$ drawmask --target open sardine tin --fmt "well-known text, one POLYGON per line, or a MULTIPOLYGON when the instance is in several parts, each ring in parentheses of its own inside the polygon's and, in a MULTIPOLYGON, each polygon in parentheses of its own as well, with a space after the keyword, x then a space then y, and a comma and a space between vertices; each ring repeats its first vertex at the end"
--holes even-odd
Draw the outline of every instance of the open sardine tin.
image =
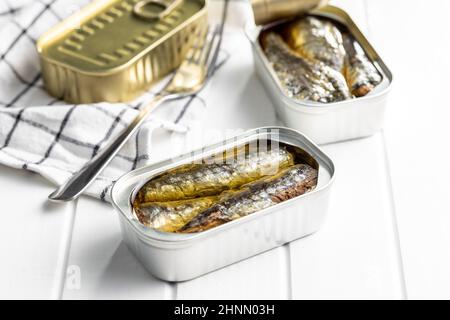
POLYGON ((181 64, 195 37, 203 32, 207 26, 207 0, 96 0, 45 33, 39 40, 37 44, 45 88, 50 95, 71 103, 120 102, 131 100, 146 91, 154 83, 172 71, 181 64))
POLYGON ((308 235, 318 230, 323 223, 328 206, 330 191, 334 177, 334 165, 330 158, 314 143, 296 130, 279 127, 266 127, 252 130, 227 140, 178 157, 135 170, 122 176, 114 185, 111 191, 112 203, 118 213, 123 239, 133 253, 151 274, 158 278, 169 281, 181 281, 188 280, 308 235), (202 232, 185 234, 161 232, 144 226, 138 220, 133 211, 132 202, 136 193, 144 183, 166 171, 184 164, 191 163, 226 150, 261 140, 268 140, 295 147, 304 152, 305 158, 318 169, 318 184, 312 191, 241 218, 202 232))
MULTIPOLYGON (((288 96, 284 91, 277 75, 270 64, 260 44, 260 35, 265 31, 290 21, 292 17, 274 21, 262 26, 256 26, 252 20, 245 27, 245 32, 251 43, 254 57, 255 69, 275 107, 278 116, 287 126, 303 132, 314 141, 319 144, 323 144, 369 136, 382 129, 387 101, 387 96, 391 88, 393 79, 392 73, 372 46, 348 14, 340 8, 328 5, 316 8, 306 14, 326 18, 336 22, 348 30, 349 32, 359 44, 382 77, 382 82, 375 87, 370 93, 365 96, 337 102, 325 103, 294 99, 288 96)), ((284 0, 264 0, 274 2, 284 0)), ((254 16, 257 18, 257 11, 254 16)))

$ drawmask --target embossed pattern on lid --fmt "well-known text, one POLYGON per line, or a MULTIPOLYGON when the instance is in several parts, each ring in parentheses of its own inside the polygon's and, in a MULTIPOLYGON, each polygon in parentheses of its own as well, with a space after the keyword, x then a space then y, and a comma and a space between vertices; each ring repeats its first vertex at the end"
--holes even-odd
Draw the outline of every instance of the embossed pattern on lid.
POLYGON ((45 48, 44 54, 49 58, 76 67, 81 70, 92 72, 106 70, 121 66, 133 57, 157 44, 167 34, 197 12, 202 8, 202 1, 190 0, 184 0, 183 4, 179 6, 161 20, 147 21, 140 19, 133 14, 133 7, 140 0, 122 0, 114 2, 100 13, 83 23, 77 28, 72 30, 49 46, 45 48))

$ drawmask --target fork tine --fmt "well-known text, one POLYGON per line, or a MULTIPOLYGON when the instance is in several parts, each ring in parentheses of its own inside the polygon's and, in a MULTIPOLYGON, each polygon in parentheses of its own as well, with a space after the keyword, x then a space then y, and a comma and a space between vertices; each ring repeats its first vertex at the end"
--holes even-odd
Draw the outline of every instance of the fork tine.
POLYGON ((202 49, 202 45, 204 40, 204 35, 207 31, 208 29, 209 28, 199 29, 196 35, 194 35, 195 38, 186 56, 186 60, 187 62, 191 62, 195 61, 196 58, 195 58, 202 49))
POLYGON ((163 91, 169 93, 176 93, 180 94, 180 89, 187 89, 186 93, 190 93, 194 90, 199 91, 204 86, 208 79, 212 75, 213 67, 217 59, 219 49, 221 40, 221 34, 216 27, 213 31, 208 32, 202 41, 202 46, 197 45, 203 37, 198 37, 194 40, 194 44, 189 51, 189 56, 183 61, 178 69, 167 84, 163 91))
POLYGON ((206 65, 206 79, 210 78, 213 74, 215 70, 217 60, 220 50, 221 47, 222 35, 221 29, 218 25, 214 30, 214 37, 212 40, 210 51, 207 58, 206 65))
POLYGON ((198 36, 199 43, 198 47, 194 48, 195 49, 196 49, 192 60, 193 63, 198 64, 206 45, 208 45, 207 38, 209 27, 202 29, 198 36))
POLYGON ((207 60, 211 51, 211 48, 213 44, 214 40, 216 36, 215 32, 208 32, 205 38, 203 45, 203 47, 199 55, 197 60, 194 62, 198 65, 204 66, 207 64, 207 60))

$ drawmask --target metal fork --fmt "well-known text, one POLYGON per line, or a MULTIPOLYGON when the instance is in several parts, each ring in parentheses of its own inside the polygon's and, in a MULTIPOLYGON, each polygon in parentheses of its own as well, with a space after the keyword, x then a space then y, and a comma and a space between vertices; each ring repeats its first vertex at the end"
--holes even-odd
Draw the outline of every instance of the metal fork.
POLYGON ((219 50, 221 41, 221 29, 217 27, 210 32, 201 32, 194 42, 185 59, 166 86, 146 105, 142 108, 140 112, 129 126, 113 141, 88 162, 83 167, 80 171, 74 174, 71 178, 47 197, 53 201, 70 201, 76 199, 95 179, 99 174, 109 163, 129 139, 141 126, 145 121, 150 112, 165 101, 177 99, 193 95, 199 92, 204 86, 213 73, 219 50))

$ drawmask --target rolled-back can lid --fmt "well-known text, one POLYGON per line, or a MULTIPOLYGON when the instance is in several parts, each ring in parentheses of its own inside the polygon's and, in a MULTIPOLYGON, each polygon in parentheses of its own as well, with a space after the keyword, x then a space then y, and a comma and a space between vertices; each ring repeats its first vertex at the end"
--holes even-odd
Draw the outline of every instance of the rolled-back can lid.
POLYGON ((261 25, 269 23, 280 19, 292 17, 301 13, 307 12, 314 9, 319 7, 324 6, 328 3, 328 0, 251 0, 252 7, 255 21, 256 25, 261 25))

